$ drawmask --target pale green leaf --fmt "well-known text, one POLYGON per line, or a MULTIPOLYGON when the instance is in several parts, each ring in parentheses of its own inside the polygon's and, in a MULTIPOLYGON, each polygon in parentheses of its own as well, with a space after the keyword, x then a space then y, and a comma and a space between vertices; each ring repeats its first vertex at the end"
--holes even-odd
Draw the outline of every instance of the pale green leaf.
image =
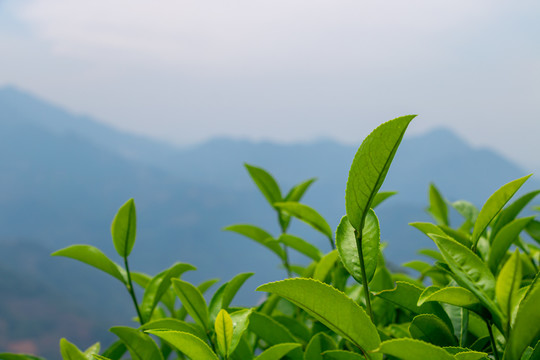
POLYGON ((79 348, 64 338, 63 337, 60 341, 60 352, 63 360, 86 360, 88 359, 82 351, 78 349, 79 348))
POLYGON ((438 360, 455 360, 454 356, 450 354, 442 348, 422 341, 405 338, 395 339, 386 341, 380 344, 378 351, 385 354, 390 355, 402 360, 417 360, 421 359, 438 360))
POLYGON ((163 357, 156 343, 147 335, 135 329, 122 326, 118 326, 109 329, 122 340, 128 349, 133 360, 163 360, 163 357))
POLYGON ((362 231, 362 238, 357 240, 354 229, 348 220, 347 215, 342 218, 336 232, 336 245, 341 260, 344 266, 351 275, 358 283, 362 284, 362 273, 361 260, 359 256, 359 247, 361 250, 366 276, 369 284, 375 273, 379 256, 380 238, 380 232, 378 219, 373 210, 370 209, 367 214, 362 231))
MULTIPOLYGON (((148 332, 166 341, 181 352, 187 356, 192 360, 219 360, 218 356, 214 353, 208 345, 199 338, 191 334, 177 331, 171 331, 151 330, 146 332, 148 332)), ((151 360, 149 357, 147 360, 151 360)))
POLYGON ((488 265, 494 274, 495 273, 508 250, 512 244, 518 237, 522 230, 534 219, 534 215, 530 217, 522 218, 513 220, 502 227, 493 240, 488 257, 488 265))
POLYGON ((269 203, 270 205, 274 206, 274 203, 281 201, 282 199, 281 191, 275 179, 265 170, 261 168, 250 165, 245 162, 245 166, 250 176, 269 203))
POLYGON ((523 184, 531 175, 526 176, 512 181, 504 185, 492 194, 485 203, 480 212, 474 226, 472 238, 473 246, 475 246, 479 238, 489 225, 491 222, 504 206, 520 188, 523 184))
POLYGON ((200 291, 196 287, 189 283, 178 279, 173 279, 172 281, 175 292, 180 299, 188 314, 200 325, 206 330, 210 330, 209 320, 209 316, 206 302, 200 291))
POLYGON ((448 208, 446 202, 442 196, 439 191, 432 182, 429 187, 429 206, 428 211, 439 225, 449 225, 448 214, 448 208))
POLYGON ((282 343, 270 347, 254 359, 259 360, 278 360, 282 358, 293 350, 300 348, 301 346, 300 344, 292 343, 282 343))
POLYGON ((301 203, 295 202, 278 202, 274 204, 279 209, 284 211, 290 215, 295 217, 303 221, 326 236, 330 239, 332 239, 332 229, 324 218, 315 210, 307 205, 301 203))
POLYGON ((196 324, 186 322, 182 320, 171 318, 163 318, 165 319, 160 319, 149 322, 138 328, 141 330, 171 330, 185 332, 189 333, 198 337, 205 341, 206 337, 206 334, 202 327, 196 324))
POLYGON ((387 199, 397 194, 397 192, 395 191, 384 191, 382 192, 378 192, 375 196, 371 205, 371 208, 374 209, 383 202, 387 199))
POLYGON ((118 211, 113 220, 111 227, 111 232, 114 246, 118 254, 122 257, 128 257, 136 241, 136 221, 137 223, 135 203, 133 199, 129 199, 118 211))
POLYGON ((218 314, 215 321, 215 327, 214 325, 217 340, 218 348, 223 356, 226 357, 230 352, 230 346, 232 341, 233 331, 233 322, 230 316, 226 310, 222 309, 218 314))
POLYGON ((333 250, 325 255, 317 264, 314 271, 313 278, 320 281, 324 282, 328 275, 332 270, 335 266, 336 262, 338 259, 338 254, 337 250, 333 250))
POLYGON ((116 278, 125 284, 127 284, 127 275, 125 271, 122 267, 111 260, 102 252, 98 249, 89 245, 72 245, 51 254, 53 256, 61 256, 66 257, 80 261, 96 268, 116 278))

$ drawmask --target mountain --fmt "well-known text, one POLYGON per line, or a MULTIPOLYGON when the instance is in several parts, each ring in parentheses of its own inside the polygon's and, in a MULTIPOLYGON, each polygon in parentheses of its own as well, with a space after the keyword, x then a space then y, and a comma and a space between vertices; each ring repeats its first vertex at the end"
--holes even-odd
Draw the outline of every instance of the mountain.
MULTIPOLYGON (((288 145, 241 140, 215 139, 185 149, 119 131, 86 117, 78 116, 15 88, 2 88, 0 92, 0 231, 0 255, 2 271, 24 288, 25 282, 39 284, 51 295, 43 296, 43 304, 55 304, 48 299, 57 295, 66 302, 65 309, 75 309, 72 313, 83 317, 88 341, 96 329, 120 323, 128 324, 133 313, 126 305, 128 295, 118 282, 97 271, 68 259, 48 257, 49 252, 74 243, 85 243, 100 247, 114 260, 119 261, 110 238, 110 223, 117 209, 130 197, 136 198, 138 220, 137 242, 130 260, 132 269, 155 274, 176 261, 193 263, 199 269, 184 276, 195 283, 214 276, 226 280, 239 272, 256 272, 255 276, 247 282, 237 301, 254 304, 259 295, 252 291, 258 284, 278 279, 284 274, 276 259, 257 244, 234 234, 220 231, 224 226, 236 223, 254 223, 277 235, 278 231, 273 211, 256 189, 243 167, 244 162, 264 167, 274 174, 285 191, 294 184, 312 177, 319 178, 305 197, 305 202, 320 211, 334 229, 344 212, 344 191, 349 168, 357 148, 365 134, 359 137, 357 146, 343 145, 330 140, 288 145)), ((416 249, 433 246, 430 240, 406 224, 413 221, 429 221, 426 211, 428 183, 434 182, 448 200, 468 199, 480 206, 494 190, 512 179, 525 175, 525 171, 492 150, 474 148, 448 130, 442 129, 416 137, 405 137, 389 173, 384 189, 400 192, 377 209, 382 229, 382 239, 388 243, 385 253, 391 262, 399 264, 414 258, 416 249)), ((327 239, 301 223, 294 222, 290 230, 328 250, 327 239)), ((537 182, 529 181, 528 188, 540 188, 537 182)), ((0 297, 0 308, 7 306, 5 297, 0 297)), ((299 256, 293 256, 294 262, 306 262, 299 256)), ((453 213, 453 222, 460 219, 453 213)))

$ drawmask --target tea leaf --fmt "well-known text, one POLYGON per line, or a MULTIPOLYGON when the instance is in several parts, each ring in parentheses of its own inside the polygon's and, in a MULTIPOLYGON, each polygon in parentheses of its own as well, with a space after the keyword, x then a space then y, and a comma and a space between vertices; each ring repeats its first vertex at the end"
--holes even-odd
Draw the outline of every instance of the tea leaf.
POLYGON ((491 195, 485 203, 480 212, 474 226, 472 238, 473 246, 475 246, 479 238, 497 214, 519 189, 523 184, 531 175, 526 176, 512 181, 504 185, 491 195))
POLYGON ((351 166, 346 188, 346 213, 352 226, 357 230, 361 229, 367 213, 371 207, 377 193, 382 185, 398 147, 402 139, 406 129, 410 122, 415 116, 411 115, 397 118, 381 125, 365 138, 358 150, 351 166))
POLYGON ((316 247, 302 239, 298 237, 288 234, 283 234, 279 237, 278 241, 292 248, 318 262, 321 259, 322 255, 321 251, 316 247))
POLYGON ((492 226, 492 230, 490 235, 490 239, 493 239, 496 234, 506 225, 515 219, 520 212, 524 209, 527 204, 539 194, 540 194, 540 190, 536 190, 528 193, 522 196, 509 205, 499 213, 499 214, 494 220, 492 226))
POLYGON ((150 319, 155 308, 159 301, 171 286, 171 279, 179 276, 183 273, 190 270, 197 270, 194 266, 184 263, 176 263, 170 268, 157 275, 150 281, 146 287, 140 308, 143 318, 146 320, 150 319))
POLYGON ((428 211, 436 221, 440 225, 444 225, 449 226, 448 215, 448 208, 444 199, 438 190, 432 182, 429 188, 429 201, 430 205, 428 211))
POLYGON ((261 192, 267 200, 271 206, 274 206, 274 203, 281 201, 282 197, 281 192, 279 186, 273 177, 265 170, 261 168, 250 165, 245 162, 245 166, 249 174, 261 192))
POLYGON ((125 270, 119 265, 108 258, 105 254, 95 247, 88 245, 72 245, 51 254, 53 256, 61 256, 71 258, 85 263, 113 276, 125 284, 127 284, 127 276, 125 270))
MULTIPOLYGON (((303 309, 316 319, 346 339, 350 341, 365 352, 373 350, 379 346, 380 340, 378 333, 375 326, 369 318, 364 309, 343 293, 328 285, 312 279, 295 278, 266 284, 259 287, 256 291, 266 291, 280 296, 284 298, 303 309), (342 314, 349 314, 343 317, 342 314), (340 312, 335 310, 340 308, 340 312)), ((381 360, 382 356, 374 355, 372 360, 381 360)))
POLYGON ((218 347, 221 353, 226 358, 230 352, 230 346, 232 341, 233 329, 233 324, 232 320, 230 316, 226 310, 222 309, 218 314, 215 321, 215 329, 218 347))
POLYGON ((382 192, 378 192, 375 196, 371 205, 371 208, 375 209, 375 208, 387 199, 397 194, 399 192, 393 191, 384 191, 382 192))
POLYGON ((325 235, 330 239, 332 239, 332 229, 326 221, 317 211, 310 207, 304 204, 296 202, 278 202, 273 204, 278 208, 299 219, 305 222, 312 227, 325 235))
POLYGON ((111 232, 114 246, 117 252, 120 256, 125 258, 128 257, 132 250, 136 239, 136 213, 135 204, 133 199, 129 199, 125 204, 121 206, 114 218, 111 227, 111 232))
POLYGON ((441 360, 455 360, 454 356, 450 354, 442 348, 422 341, 405 338, 395 339, 382 342, 378 350, 376 351, 396 357, 403 360, 416 360, 420 359, 441 360))
POLYGON ((336 262, 338 259, 338 254, 337 250, 333 250, 325 255, 317 264, 314 271, 313 278, 322 282, 324 282, 328 275, 335 266, 336 262))
POLYGON ((440 304, 434 302, 424 303, 417 305, 422 291, 422 289, 412 284, 405 282, 397 281, 395 289, 382 291, 376 294, 376 296, 388 301, 409 311, 416 315, 425 314, 432 314, 442 319, 449 328, 453 329, 451 321, 447 314, 441 306, 440 304))
POLYGON ((194 335, 188 333, 176 331, 171 331, 151 330, 147 332, 165 340, 181 352, 193 360, 219 360, 219 359, 206 343, 194 335))
POLYGON ((442 320, 436 316, 431 314, 422 314, 415 317, 414 318, 409 327, 409 331, 412 337, 419 340, 425 341, 438 346, 456 346, 457 344, 454 334, 442 320))
POLYGON ((304 360, 323 360, 322 353, 328 350, 336 350, 337 346, 332 338, 326 334, 321 332, 311 338, 311 340, 308 344, 305 350, 304 356, 304 360))
POLYGON ((210 330, 209 320, 209 316, 206 302, 200 291, 196 287, 189 283, 178 279, 173 279, 172 281, 174 290, 188 313, 194 320, 206 330, 210 330))
POLYGON ((229 355, 233 353, 238 345, 249 325, 249 321, 252 311, 251 309, 244 309, 231 313, 230 316, 232 320, 233 326, 233 330, 231 343, 229 347, 229 355))
POLYGON ((282 358, 293 350, 301 347, 301 344, 291 343, 282 343, 270 347, 254 359, 259 360, 278 360, 282 358))
POLYGON ((206 340, 206 333, 199 325, 172 318, 166 318, 149 322, 138 328, 141 330, 171 330, 184 332, 189 333, 198 337, 202 340, 206 340))
POLYGON ((316 178, 311 178, 294 186, 285 197, 284 201, 288 202, 289 201, 300 201, 304 194, 311 185, 311 184, 317 180, 316 178))
POLYGON ((357 353, 341 350, 330 350, 323 353, 323 359, 334 360, 363 360, 366 358, 365 357, 357 353))
MULTIPOLYGON (((336 231, 336 246, 338 250, 340 258, 344 266, 351 275, 358 283, 362 284, 361 264, 358 251, 358 246, 354 229, 348 220, 346 215, 341 220, 336 231)), ((369 283, 373 278, 377 265, 377 261, 379 256, 380 238, 380 232, 378 219, 373 210, 370 209, 367 214, 362 231, 361 245, 365 268, 366 276, 369 283)))
POLYGON ((122 326, 118 326, 109 329, 122 340, 128 349, 133 360, 163 360, 163 357, 156 343, 147 335, 135 329, 122 326))
POLYGON ((255 241, 264 246, 276 254, 281 259, 285 259, 285 254, 278 241, 274 240, 270 234, 264 230, 258 227, 252 225, 246 224, 236 224, 238 225, 233 225, 223 228, 224 231, 232 231, 245 236, 255 241))
POLYGON ((521 355, 532 342, 540 336, 540 312, 537 305, 540 304, 540 282, 539 278, 540 274, 538 272, 523 300, 520 303, 514 323, 510 333, 503 359, 504 360, 520 359, 521 355))
POLYGON ((0 354, 0 359, 3 360, 46 360, 43 358, 25 354, 2 353, 0 353, 0 354))
POLYGON ((496 286, 496 299, 501 309, 503 314, 508 320, 506 324, 504 324, 504 330, 509 332, 510 324, 510 315, 512 314, 512 310, 516 301, 518 292, 521 285, 522 273, 522 264, 519 251, 516 249, 512 256, 508 259, 502 268, 497 279, 496 286))
POLYGON ((88 360, 87 356, 84 355, 82 351, 81 351, 73 344, 64 338, 63 337, 60 341, 60 350, 63 360, 88 360))
POLYGON ((482 316, 486 316, 487 311, 479 301, 477 297, 473 293, 466 289, 461 287, 453 287, 452 286, 439 289, 435 287, 426 288, 419 298, 418 303, 419 306, 427 302, 436 301, 468 309, 482 316))
POLYGON ((523 218, 514 220, 502 227, 493 240, 488 257, 488 265, 492 272, 495 273, 500 263, 510 246, 517 238, 522 231, 534 218, 534 216, 523 218))
POLYGON ((435 242, 455 277, 456 282, 460 285, 471 291, 490 311, 494 315, 500 316, 500 312, 492 300, 495 294, 495 280, 493 275, 482 260, 468 248, 451 239, 432 234, 431 237, 435 242))
POLYGON ((246 280, 250 278, 254 273, 240 273, 235 276, 229 281, 223 284, 216 292, 212 298, 209 307, 210 319, 214 320, 218 313, 222 309, 227 309, 232 301, 232 300, 246 280))

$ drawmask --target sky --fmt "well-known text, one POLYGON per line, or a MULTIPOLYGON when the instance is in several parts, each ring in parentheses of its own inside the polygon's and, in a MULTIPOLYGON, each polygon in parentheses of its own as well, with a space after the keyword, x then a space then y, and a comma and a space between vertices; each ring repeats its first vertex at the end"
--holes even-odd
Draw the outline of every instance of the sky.
POLYGON ((531 169, 540 167, 540 2, 536 0, 511 1, 489 0, 392 0, 380 1, 352 0, 91 0, 0 0, 0 85, 14 85, 77 113, 84 114, 121 129, 184 145, 222 136, 282 142, 303 142, 327 137, 349 144, 358 144, 378 124, 401 115, 419 114, 408 132, 418 134, 443 126, 451 129, 474 145, 491 148, 531 169))

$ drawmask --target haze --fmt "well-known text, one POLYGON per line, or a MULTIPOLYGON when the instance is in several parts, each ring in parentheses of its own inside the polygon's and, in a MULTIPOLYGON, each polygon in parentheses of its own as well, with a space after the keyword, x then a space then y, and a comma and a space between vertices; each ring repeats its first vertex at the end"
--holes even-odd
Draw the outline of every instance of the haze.
POLYGON ((87 114, 122 129, 185 145, 220 136, 290 142, 307 141, 322 137, 330 137, 346 143, 358 143, 376 124, 400 115, 415 113, 420 115, 411 128, 412 134, 443 126, 452 129, 475 145, 491 147, 530 169, 540 169, 540 117, 540 48, 538 44, 540 5, 538 1, 411 1, 287 0, 262 1, 232 0, 227 1, 141 0, 0 0, 0 85, 13 85, 80 113, 87 114))

